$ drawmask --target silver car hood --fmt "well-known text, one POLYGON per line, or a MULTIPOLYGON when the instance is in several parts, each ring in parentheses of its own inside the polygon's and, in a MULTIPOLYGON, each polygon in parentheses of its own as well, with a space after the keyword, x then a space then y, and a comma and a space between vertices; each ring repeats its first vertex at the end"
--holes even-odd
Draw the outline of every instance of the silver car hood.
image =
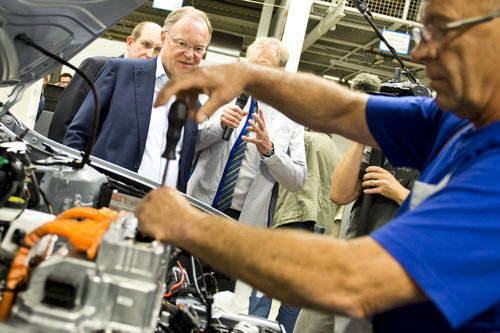
POLYGON ((27 85, 51 73, 61 65, 55 60, 44 55, 39 51, 16 40, 17 36, 24 34, 40 46, 66 60, 70 59, 121 19, 141 5, 146 0, 3 0, 0 5, 0 86, 27 85))

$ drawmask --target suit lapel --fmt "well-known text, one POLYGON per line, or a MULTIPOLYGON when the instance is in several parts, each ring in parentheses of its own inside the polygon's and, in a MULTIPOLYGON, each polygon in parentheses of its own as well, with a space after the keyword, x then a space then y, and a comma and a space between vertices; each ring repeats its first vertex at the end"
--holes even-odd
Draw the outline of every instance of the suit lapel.
MULTIPOLYGON (((140 157, 144 153, 149 127, 153 102, 156 68, 156 57, 140 64, 134 65, 134 73, 135 99, 136 103, 135 107, 137 115, 139 140, 140 146, 140 157)), ((185 192, 191 164, 194 156, 194 152, 197 140, 198 126, 194 120, 187 120, 184 130, 182 149, 179 163, 178 188, 180 191, 185 192)))
POLYGON ((139 156, 143 155, 145 147, 149 126, 153 101, 156 66, 156 57, 140 64, 136 64, 134 67, 134 78, 136 109, 138 123, 138 127, 140 155, 139 156))

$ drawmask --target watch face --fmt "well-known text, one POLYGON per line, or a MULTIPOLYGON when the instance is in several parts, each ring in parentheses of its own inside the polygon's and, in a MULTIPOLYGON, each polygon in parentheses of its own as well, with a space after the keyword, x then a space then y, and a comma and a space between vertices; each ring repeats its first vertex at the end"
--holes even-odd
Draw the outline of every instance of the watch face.
POLYGON ((268 152, 267 154, 263 154, 263 156, 267 157, 271 157, 274 153, 274 145, 272 145, 272 146, 268 152))

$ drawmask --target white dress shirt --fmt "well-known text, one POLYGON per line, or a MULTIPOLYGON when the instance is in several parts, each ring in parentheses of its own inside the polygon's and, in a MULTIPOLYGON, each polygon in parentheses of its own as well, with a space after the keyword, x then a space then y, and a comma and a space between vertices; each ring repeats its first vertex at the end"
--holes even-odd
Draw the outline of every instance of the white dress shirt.
MULTIPOLYGON (((159 183, 163 182, 162 181, 165 167, 167 159, 161 157, 166 147, 166 136, 168 128, 168 114, 170 107, 175 100, 175 96, 172 96, 169 100, 166 105, 157 107, 152 106, 152 110, 145 148, 140 167, 139 166, 138 173, 143 176, 159 183)), ((170 161, 166 181, 166 185, 173 187, 177 186, 180 156, 183 138, 183 129, 176 147, 176 159, 170 161)), ((158 93, 168 80, 160 57, 158 55, 157 61, 155 77, 154 96, 153 101, 155 101, 158 93)))
MULTIPOLYGON (((304 127, 294 122, 281 113, 265 103, 259 102, 259 107, 263 112, 269 136, 275 147, 275 154, 268 158, 261 158, 255 144, 247 143, 247 150, 240 171, 231 206, 241 212, 239 221, 259 226, 267 226, 269 220, 272 216, 272 194, 274 186, 278 183, 291 191, 296 191, 303 187, 307 176, 307 172, 304 143, 304 127)), ((187 186, 187 194, 207 204, 215 206, 216 196, 225 167, 229 160, 229 155, 244 125, 245 117, 241 122, 239 127, 233 131, 228 142, 221 139, 223 132, 220 121, 223 108, 219 108, 209 119, 199 126, 197 146, 196 150, 199 154, 197 161, 187 186)), ((248 110, 249 102, 244 110, 248 110)), ((234 104, 233 100, 230 104, 234 104)))

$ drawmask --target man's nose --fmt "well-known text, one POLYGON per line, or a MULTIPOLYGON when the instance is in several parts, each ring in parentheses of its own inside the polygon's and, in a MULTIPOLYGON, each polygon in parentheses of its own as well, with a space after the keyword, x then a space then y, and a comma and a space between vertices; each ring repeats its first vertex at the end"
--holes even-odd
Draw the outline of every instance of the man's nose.
POLYGON ((423 40, 415 46, 411 54, 412 59, 418 62, 423 62, 436 58, 436 57, 438 53, 438 46, 433 44, 435 44, 435 43, 424 41, 423 40))
POLYGON ((147 59, 150 59, 154 57, 155 55, 154 48, 150 48, 146 50, 146 55, 147 59))
POLYGON ((188 56, 190 58, 194 58, 195 53, 194 52, 194 48, 190 46, 185 49, 184 54, 188 56))

